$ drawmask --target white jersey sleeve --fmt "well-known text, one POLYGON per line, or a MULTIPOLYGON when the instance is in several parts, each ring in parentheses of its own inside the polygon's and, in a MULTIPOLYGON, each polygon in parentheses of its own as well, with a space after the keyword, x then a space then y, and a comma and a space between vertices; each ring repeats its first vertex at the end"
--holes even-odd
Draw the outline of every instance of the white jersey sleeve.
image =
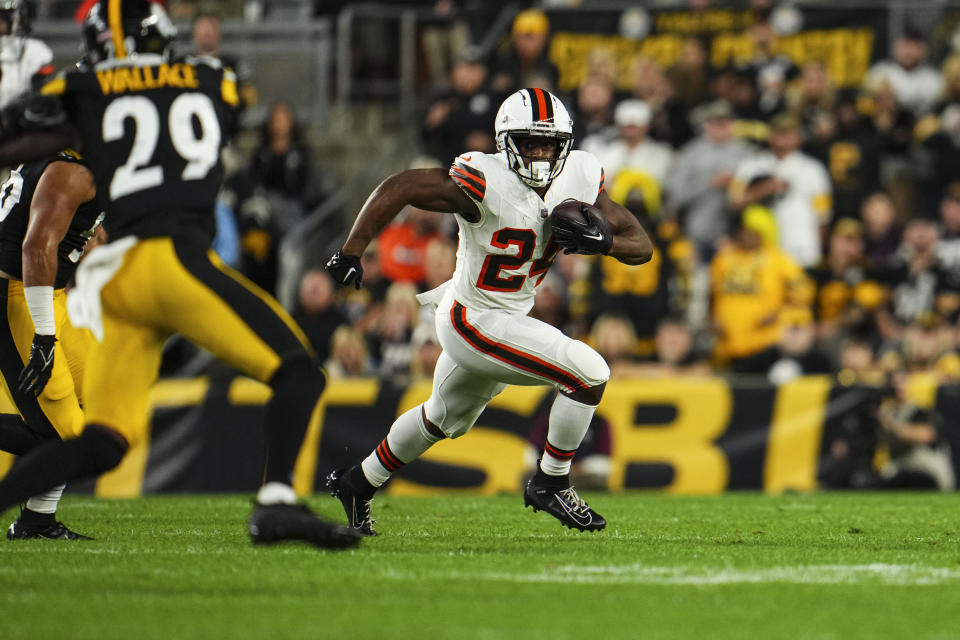
POLYGON ((489 155, 479 152, 467 152, 454 159, 448 173, 451 178, 477 205, 481 215, 481 219, 473 224, 482 224, 487 217, 499 215, 502 198, 502 189, 497 189, 497 174, 504 169, 495 163, 489 155))
POLYGON ((52 51, 44 42, 33 38, 23 38, 16 36, 2 36, 0 40, 0 107, 4 106, 20 94, 32 88, 31 84, 34 77, 41 76, 48 76, 54 72, 52 51))
POLYGON ((571 198, 594 205, 604 187, 605 174, 600 162, 593 154, 580 150, 575 150, 569 154, 562 172, 552 183, 545 196, 545 201, 551 212, 558 203, 571 198))

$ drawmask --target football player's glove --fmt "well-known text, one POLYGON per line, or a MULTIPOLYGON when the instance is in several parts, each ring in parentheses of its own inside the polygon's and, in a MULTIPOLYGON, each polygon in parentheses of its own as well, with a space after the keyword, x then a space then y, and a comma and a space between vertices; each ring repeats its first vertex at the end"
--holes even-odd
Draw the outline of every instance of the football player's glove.
POLYGON ((363 273, 360 257, 347 254, 343 254, 342 250, 336 252, 329 260, 326 264, 326 269, 336 284, 343 286, 348 286, 352 283, 357 289, 361 289, 361 284, 363 273))
POLYGON ((23 131, 31 131, 51 128, 63 123, 66 119, 66 114, 60 96, 43 95, 36 93, 25 93, 16 99, 0 111, 0 125, 4 136, 14 135, 23 131))
POLYGON ((609 223, 603 213, 596 207, 581 203, 580 210, 583 215, 583 222, 572 216, 551 216, 553 238, 555 242, 563 248, 565 254, 575 253, 584 254, 606 254, 611 250, 613 239, 613 233, 609 223))
POLYGON ((24 394, 30 397, 39 396, 45 387, 51 376, 54 364, 54 353, 56 339, 55 335, 35 334, 28 361, 18 379, 18 388, 24 394))

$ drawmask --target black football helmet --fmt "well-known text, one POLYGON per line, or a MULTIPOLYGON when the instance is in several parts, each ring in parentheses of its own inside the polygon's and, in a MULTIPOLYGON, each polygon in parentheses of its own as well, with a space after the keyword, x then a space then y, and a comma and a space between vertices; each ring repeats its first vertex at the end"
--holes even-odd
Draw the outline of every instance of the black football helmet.
POLYGON ((25 0, 0 0, 0 22, 4 23, 6 29, 2 35, 26 36, 30 33, 33 14, 33 8, 31 4, 25 0))
POLYGON ((139 54, 159 54, 169 58, 171 54, 171 45, 176 33, 176 29, 161 5, 147 0, 101 0, 91 7, 83 22, 83 37, 86 62, 92 65, 110 58, 122 58, 139 54))

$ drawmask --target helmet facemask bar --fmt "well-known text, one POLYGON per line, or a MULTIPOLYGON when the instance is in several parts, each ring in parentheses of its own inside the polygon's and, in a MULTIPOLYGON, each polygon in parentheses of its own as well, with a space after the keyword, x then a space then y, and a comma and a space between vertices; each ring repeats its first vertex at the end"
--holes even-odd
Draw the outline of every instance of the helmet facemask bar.
POLYGON ((509 166, 516 172, 523 182, 532 187, 539 188, 545 187, 561 173, 571 148, 573 139, 571 134, 554 130, 539 131, 534 129, 501 132, 497 142, 499 150, 506 152, 509 166), (546 138, 557 141, 557 152, 555 158, 545 158, 530 156, 525 156, 520 152, 516 139, 529 137, 534 138, 546 138))

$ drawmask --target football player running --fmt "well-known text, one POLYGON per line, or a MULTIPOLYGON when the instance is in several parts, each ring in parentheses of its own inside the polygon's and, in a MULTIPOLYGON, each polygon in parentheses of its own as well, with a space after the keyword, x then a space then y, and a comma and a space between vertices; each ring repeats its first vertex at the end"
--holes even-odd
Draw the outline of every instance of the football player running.
POLYGON ((604 189, 603 169, 593 155, 572 150, 572 121, 560 100, 542 88, 522 89, 505 99, 494 121, 499 154, 472 152, 457 157, 449 169, 408 170, 388 178, 374 192, 363 207, 342 248, 327 262, 327 270, 340 285, 360 287, 362 276, 360 257, 371 240, 407 205, 456 215, 460 236, 455 273, 450 281, 420 296, 420 302, 437 305, 436 326, 443 351, 436 366, 430 399, 398 417, 381 443, 361 464, 329 474, 327 485, 344 506, 351 526, 364 535, 375 535, 370 504, 375 491, 397 471, 443 438, 456 438, 467 433, 490 400, 508 385, 554 385, 560 392, 551 409, 547 441, 536 472, 524 489, 524 504, 551 514, 567 527, 583 530, 601 530, 607 523, 577 493, 568 480, 571 461, 584 436, 609 376, 609 367, 596 351, 552 326, 528 316, 536 290, 558 251, 610 255, 627 264, 643 264, 651 258, 652 244, 632 213, 611 201, 604 189), (547 214, 567 199, 581 201, 582 222, 547 214))
POLYGON ((45 43, 38 39, 29 37, 31 29, 29 9, 25 0, 0 0, 0 107, 5 106, 25 90, 38 87, 54 72, 53 53, 45 43))
MULTIPOLYGON (((0 450, 22 456, 45 441, 76 437, 81 432, 84 420, 79 398, 83 372, 90 345, 89 333, 72 327, 67 321, 65 285, 71 280, 88 240, 94 236, 104 217, 102 204, 97 197, 93 175, 76 152, 64 151, 49 159, 15 168, 0 189, 0 374, 19 414, 0 415, 0 450)), ((64 488, 62 484, 28 500, 20 515, 7 529, 8 539, 90 539, 57 522, 55 514, 64 488)))
POLYGON ((273 394, 267 406, 267 455, 264 485, 260 488, 248 528, 254 543, 296 538, 330 549, 356 544, 360 536, 351 528, 322 520, 298 502, 291 484, 293 467, 313 409, 325 385, 325 377, 302 331, 273 298, 224 265, 210 248, 215 228, 214 206, 223 171, 220 156, 238 99, 234 75, 212 58, 173 59, 169 48, 176 31, 161 5, 144 0, 102 0, 91 7, 83 25, 88 66, 50 80, 39 93, 17 101, 0 112, 0 163, 27 159, 62 148, 78 139, 107 204, 111 242, 92 251, 77 270, 77 287, 68 301, 71 317, 92 329, 99 341, 92 346, 84 380, 85 426, 79 437, 42 446, 23 457, 0 484, 0 511, 63 482, 94 476, 117 466, 130 446, 144 440, 148 424, 148 394, 158 375, 162 348, 168 336, 176 331, 242 372, 270 386, 273 394))

